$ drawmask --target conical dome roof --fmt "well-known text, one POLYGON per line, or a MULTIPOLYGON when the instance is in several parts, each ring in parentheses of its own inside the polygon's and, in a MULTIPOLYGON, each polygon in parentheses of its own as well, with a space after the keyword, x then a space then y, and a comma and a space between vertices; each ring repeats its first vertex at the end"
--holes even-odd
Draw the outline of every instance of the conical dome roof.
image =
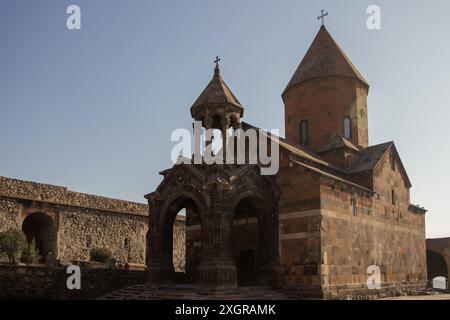
POLYGON ((283 94, 291 87, 299 83, 310 79, 319 78, 323 78, 333 76, 341 76, 351 78, 358 80, 367 86, 369 86, 367 82, 333 38, 324 26, 322 26, 302 61, 292 77, 283 94))
POLYGON ((192 106, 191 110, 202 106, 218 104, 229 104, 241 108, 243 108, 239 101, 231 91, 222 78, 220 74, 220 70, 218 66, 216 66, 213 78, 206 87, 192 106))

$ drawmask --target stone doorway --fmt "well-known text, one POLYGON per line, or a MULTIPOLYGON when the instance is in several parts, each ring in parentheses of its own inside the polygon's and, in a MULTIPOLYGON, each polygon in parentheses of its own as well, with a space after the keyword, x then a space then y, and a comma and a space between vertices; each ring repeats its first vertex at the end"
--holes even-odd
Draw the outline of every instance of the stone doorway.
POLYGON ((249 197, 248 199, 241 200, 234 211, 234 215, 232 235, 233 243, 233 252, 237 273, 237 282, 239 286, 245 286, 256 285, 258 281, 257 271, 257 264, 259 253, 259 227, 257 213, 255 205, 249 197))
POLYGON ((240 253, 236 263, 237 268, 238 286, 249 286, 257 284, 256 269, 256 260, 255 258, 256 254, 255 250, 244 250, 239 252, 240 253))
POLYGON ((28 242, 30 243, 34 240, 41 256, 42 257, 41 262, 45 262, 46 256, 50 253, 55 257, 57 257, 57 232, 54 220, 51 217, 44 213, 40 212, 41 213, 33 213, 26 217, 22 224, 22 230, 25 234, 28 242))

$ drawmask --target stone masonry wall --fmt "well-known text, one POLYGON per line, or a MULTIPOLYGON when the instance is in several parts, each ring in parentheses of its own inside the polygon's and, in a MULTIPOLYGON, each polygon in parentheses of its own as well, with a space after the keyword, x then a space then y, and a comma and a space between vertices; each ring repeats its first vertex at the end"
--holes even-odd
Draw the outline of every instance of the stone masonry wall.
POLYGON ((176 272, 186 272, 186 222, 184 216, 178 216, 174 224, 173 231, 173 262, 174 268, 176 272))
POLYGON ((286 139, 295 145, 300 145, 300 138, 299 125, 301 120, 308 120, 309 140, 308 147, 313 150, 319 150, 327 144, 332 134, 339 133, 343 136, 343 121, 345 116, 352 118, 352 136, 351 141, 354 145, 367 146, 368 142, 367 97, 367 90, 359 81, 343 77, 336 76, 334 77, 322 78, 305 81, 293 87, 284 94, 285 110, 286 139))
MULTIPOLYGON (((0 233, 4 232, 11 228, 17 229, 19 228, 18 217, 19 205, 18 201, 13 199, 3 198, 0 197, 0 233)), ((6 262, 7 258, 0 253, 0 262, 6 262)))
POLYGON ((62 260, 78 260, 85 261, 89 260, 89 251, 93 248, 109 248, 112 252, 114 258, 119 262, 127 262, 145 264, 146 240, 146 234, 148 230, 147 220, 143 217, 110 212, 101 212, 96 210, 75 208, 67 208, 61 208, 60 215, 59 242, 59 258, 62 260))
MULTIPOLYGON (((93 209, 47 204, 44 210, 50 210, 56 213, 57 227, 57 257, 64 261, 72 261, 76 260, 89 261, 89 250, 95 247, 105 247, 111 250, 114 258, 121 262, 127 262, 145 264, 146 241, 145 241, 148 228, 148 217, 131 214, 103 211, 93 209)), ((21 230, 20 213, 24 207, 23 201, 19 199, 13 199, 0 197, 0 233, 12 228, 21 230)), ((29 204, 26 205, 29 210, 29 204)))
POLYGON ((17 200, 5 198, 0 198, 0 232, 4 232, 10 228, 19 228, 18 219, 18 213, 20 204, 17 200))
MULTIPOLYGON (((22 223, 27 216, 40 212, 48 214, 53 220, 57 229, 57 257, 63 261, 89 261, 89 252, 92 247, 104 247, 111 250, 114 258, 121 262, 145 264, 146 250, 146 240, 148 229, 148 205, 69 191, 63 187, 42 184, 0 177, 0 233, 10 228, 21 229, 22 223)), ((174 264, 176 271, 184 271, 185 251, 185 218, 177 218, 174 228, 174 264)))
POLYGON ((394 286, 403 284, 423 286, 426 281, 425 234, 424 214, 409 212, 409 191, 399 170, 392 170, 387 162, 387 156, 385 162, 380 165, 375 175, 375 194, 336 183, 328 179, 322 179, 321 188, 321 205, 322 223, 321 227, 322 259, 322 284, 325 292, 329 292, 331 297, 339 295, 339 291, 353 287, 358 288, 366 288, 367 274, 367 266, 376 265, 381 268, 381 280, 383 286, 394 286), (395 189, 395 205, 391 201, 391 189, 395 189), (356 212, 352 211, 351 203, 353 199, 356 204, 356 212))
POLYGON ((320 268, 318 267, 320 263, 320 197, 319 178, 299 168, 283 167, 279 173, 279 182, 281 186, 283 196, 280 203, 279 228, 279 239, 280 245, 279 249, 280 259, 280 264, 282 268, 282 278, 283 286, 295 288, 299 290, 307 290, 304 295, 314 295, 320 292, 320 268))

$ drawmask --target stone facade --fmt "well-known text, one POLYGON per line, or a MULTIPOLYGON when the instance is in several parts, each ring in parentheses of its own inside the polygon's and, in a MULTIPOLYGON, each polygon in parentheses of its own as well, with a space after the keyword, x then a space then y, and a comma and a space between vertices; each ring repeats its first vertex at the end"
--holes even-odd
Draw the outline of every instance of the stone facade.
MULTIPOLYGON (((126 263, 145 264, 146 254, 146 240, 148 229, 148 217, 149 209, 147 205, 69 191, 68 188, 0 177, 0 233, 11 228, 21 229, 33 235, 30 236, 42 242, 39 249, 45 252, 50 251, 62 262, 89 260, 89 251, 93 248, 109 248, 117 262, 126 263)), ((177 221, 174 235, 176 270, 183 271, 185 248, 184 217, 180 217, 177 221)))
POLYGON ((383 290, 387 292, 392 288, 399 288, 406 283, 408 288, 423 288, 426 282, 425 231, 425 209, 410 204, 410 182, 394 144, 390 143, 368 147, 367 95, 369 86, 323 26, 283 94, 286 113, 286 141, 304 151, 306 156, 301 156, 294 160, 286 155, 279 174, 282 188, 282 205, 284 210, 280 210, 281 235, 281 259, 284 270, 284 283, 291 287, 302 287, 312 294, 318 289, 320 296, 327 298, 347 298, 353 295, 369 296, 375 293, 367 290, 367 267, 374 265, 380 267, 383 290), (308 122, 307 143, 302 143, 300 123, 304 120, 308 122), (345 137, 344 118, 350 118, 349 136, 345 137), (289 227, 284 227, 284 220, 289 227))
MULTIPOLYGON (((172 285, 174 277, 170 236, 176 212, 183 208, 187 209, 186 236, 187 258, 186 277, 200 288, 223 290, 249 285, 270 285, 295 291, 302 296, 336 299, 379 297, 426 288, 427 272, 425 241, 425 209, 410 203, 411 183, 393 141, 371 147, 368 141, 367 96, 370 87, 323 26, 284 92, 286 139, 267 134, 258 137, 279 147, 280 170, 273 176, 262 176, 260 170, 263 164, 205 164, 178 164, 163 172, 163 180, 155 191, 147 195, 151 209, 149 249, 150 259, 148 284, 172 285), (372 290, 367 287, 368 271, 371 267, 380 268, 380 290, 372 290), (308 125, 302 129, 302 121, 307 121, 308 125)), ((219 129, 224 133, 231 129, 259 129, 242 121, 243 108, 221 77, 219 69, 216 65, 213 78, 191 108, 191 116, 206 129, 219 129)), ((227 151, 228 139, 222 139, 223 150, 227 151)))

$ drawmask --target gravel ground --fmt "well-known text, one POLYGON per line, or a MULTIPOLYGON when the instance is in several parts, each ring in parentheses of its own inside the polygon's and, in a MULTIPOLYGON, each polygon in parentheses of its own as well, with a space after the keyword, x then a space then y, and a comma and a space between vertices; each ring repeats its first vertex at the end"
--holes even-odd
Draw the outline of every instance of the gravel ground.
POLYGON ((438 295, 434 295, 414 296, 405 296, 388 298, 378 299, 381 300, 450 300, 450 294, 436 294, 438 295))

